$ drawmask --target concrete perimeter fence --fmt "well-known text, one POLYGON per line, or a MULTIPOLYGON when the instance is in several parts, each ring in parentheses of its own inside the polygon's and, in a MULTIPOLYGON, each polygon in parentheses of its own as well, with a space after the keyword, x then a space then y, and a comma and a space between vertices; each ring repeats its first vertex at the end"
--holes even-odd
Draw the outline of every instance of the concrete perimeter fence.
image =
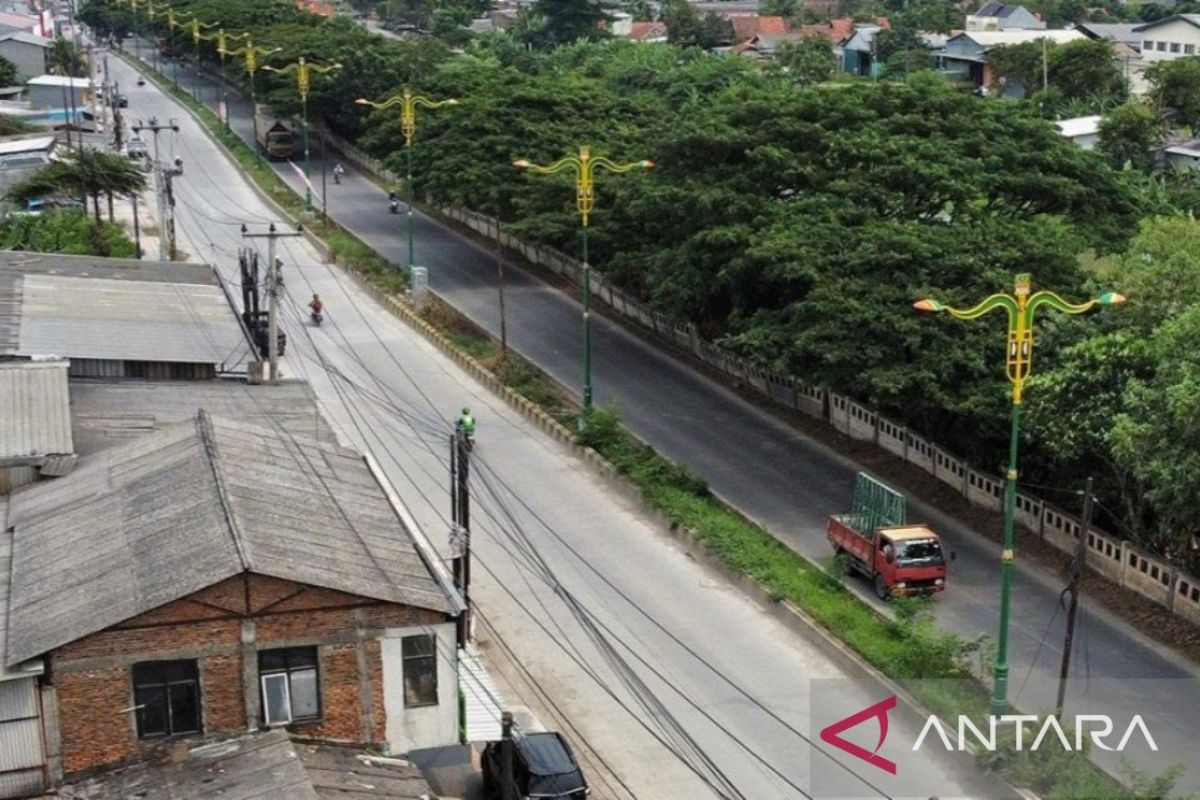
MULTIPOLYGON (((806 384, 794 376, 774 373, 702 338, 693 323, 675 321, 622 291, 593 267, 591 279, 593 298, 607 304, 614 312, 668 340, 712 368, 752 388, 772 402, 824 421, 836 430, 855 439, 867 441, 920 468, 955 489, 971 503, 1001 512, 1005 488, 1003 479, 978 471, 943 448, 863 405, 827 389, 806 384)), ((1181 571, 1134 544, 1093 526, 1086 539, 1087 565, 1112 582, 1141 594, 1178 616, 1200 626, 1200 578, 1181 571)), ((533 262, 579 285, 583 271, 579 262, 555 249, 527 243, 503 230, 497 220, 475 212, 445 207, 440 213, 533 262)), ((1075 552, 1081 528, 1078 518, 1033 495, 1018 492, 1016 499, 1016 522, 1062 551, 1075 552)), ((328 141, 353 163, 395 184, 401 179, 380 162, 335 135, 322 130, 328 141)))

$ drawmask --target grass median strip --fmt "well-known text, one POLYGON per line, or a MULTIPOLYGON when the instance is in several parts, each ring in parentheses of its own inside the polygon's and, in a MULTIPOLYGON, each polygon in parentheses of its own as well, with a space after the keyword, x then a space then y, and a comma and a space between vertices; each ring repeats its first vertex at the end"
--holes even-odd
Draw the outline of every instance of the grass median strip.
MULTIPOLYGON (((604 407, 589 412, 579 441, 600 453, 673 523, 685 527, 729 568, 754 580, 776 598, 800 609, 882 673, 893 679, 955 679, 936 690, 921 682, 910 685, 917 700, 932 712, 948 718, 962 713, 978 719, 988 712, 988 691, 975 677, 975 663, 986 663, 987 640, 966 641, 936 626, 925 601, 898 601, 894 620, 877 612, 843 586, 844 572, 833 563, 822 569, 712 496, 703 478, 664 457, 627 431, 614 408, 604 407)), ((365 277, 386 294, 398 294, 407 287, 406 274, 340 226, 304 210, 302 199, 208 108, 143 64, 139 65, 159 86, 192 111, 264 192, 326 242, 335 258, 365 277)), ((1096 767, 1085 754, 1002 750, 980 758, 981 765, 1007 780, 1050 798, 1145 798, 1170 796, 1176 771, 1152 778, 1134 770, 1127 773, 1129 787, 1120 785, 1096 767)), ((420 315, 466 354, 476 359, 503 383, 566 425, 576 427, 579 411, 555 383, 533 365, 511 351, 503 351, 487 333, 435 297, 420 315)))

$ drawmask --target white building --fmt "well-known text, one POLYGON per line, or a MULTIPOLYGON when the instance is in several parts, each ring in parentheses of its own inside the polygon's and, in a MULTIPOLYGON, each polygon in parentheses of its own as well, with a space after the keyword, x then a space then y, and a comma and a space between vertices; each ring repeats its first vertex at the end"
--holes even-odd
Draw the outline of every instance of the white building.
POLYGON ((1200 14, 1180 14, 1139 26, 1134 30, 1141 35, 1141 57, 1148 63, 1200 55, 1200 14))
POLYGON ((966 31, 1037 30, 1041 30, 1047 27, 1045 22, 1021 5, 1011 5, 995 1, 987 3, 974 13, 966 16, 966 31))
POLYGON ((91 84, 87 78, 77 78, 53 75, 41 75, 28 81, 30 108, 35 109, 60 109, 70 107, 82 109, 91 103, 91 84))
POLYGON ((0 34, 0 55, 13 63, 16 68, 19 79, 24 81, 47 73, 47 55, 52 46, 51 40, 27 32, 18 31, 0 34))
POLYGON ((1082 149, 1087 150, 1093 150, 1097 146, 1099 137, 1099 129, 1102 118, 1100 115, 1094 115, 1061 120, 1055 123, 1064 137, 1069 139, 1082 149))

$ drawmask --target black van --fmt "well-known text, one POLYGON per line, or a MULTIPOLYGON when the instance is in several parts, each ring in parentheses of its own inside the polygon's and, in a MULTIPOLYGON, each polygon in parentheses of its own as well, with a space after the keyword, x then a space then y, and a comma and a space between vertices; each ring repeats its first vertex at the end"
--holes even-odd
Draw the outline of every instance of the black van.
POLYGON ((529 798, 571 800, 584 800, 590 791, 582 773, 568 744, 558 732, 516 733, 511 739, 489 742, 485 747, 482 757, 484 800, 525 800, 529 798), (512 785, 507 793, 504 787, 504 749, 507 745, 512 747, 512 785))

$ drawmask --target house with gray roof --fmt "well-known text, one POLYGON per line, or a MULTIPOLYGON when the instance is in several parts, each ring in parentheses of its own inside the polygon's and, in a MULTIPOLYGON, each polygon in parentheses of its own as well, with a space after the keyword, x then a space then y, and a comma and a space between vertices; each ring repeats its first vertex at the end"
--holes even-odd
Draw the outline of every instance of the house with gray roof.
POLYGON ((966 31, 1037 30, 1044 30, 1048 26, 1039 16, 1030 12, 1024 6, 992 1, 988 2, 973 14, 968 14, 966 18, 966 31))
POLYGON ((391 755, 458 741, 456 622, 464 603, 427 538, 373 460, 296 426, 285 427, 268 414, 252 423, 202 413, 82 457, 68 476, 16 489, 0 509, 0 559, 5 558, 0 665, 11 672, 44 669, 36 684, 38 705, 48 709, 28 747, 46 743, 41 768, 51 781, 149 758, 187 742, 265 727, 284 727, 307 739, 364 743, 391 755))
POLYGON ((0 55, 12 62, 17 69, 17 74, 21 82, 48 73, 47 60, 48 54, 52 46, 51 40, 28 31, 10 31, 6 33, 0 33, 0 55))
POLYGON ((1177 14, 1156 21, 1137 26, 1134 30, 1141 38, 1140 52, 1143 59, 1150 64, 1165 60, 1193 57, 1200 54, 1200 14, 1177 14))

